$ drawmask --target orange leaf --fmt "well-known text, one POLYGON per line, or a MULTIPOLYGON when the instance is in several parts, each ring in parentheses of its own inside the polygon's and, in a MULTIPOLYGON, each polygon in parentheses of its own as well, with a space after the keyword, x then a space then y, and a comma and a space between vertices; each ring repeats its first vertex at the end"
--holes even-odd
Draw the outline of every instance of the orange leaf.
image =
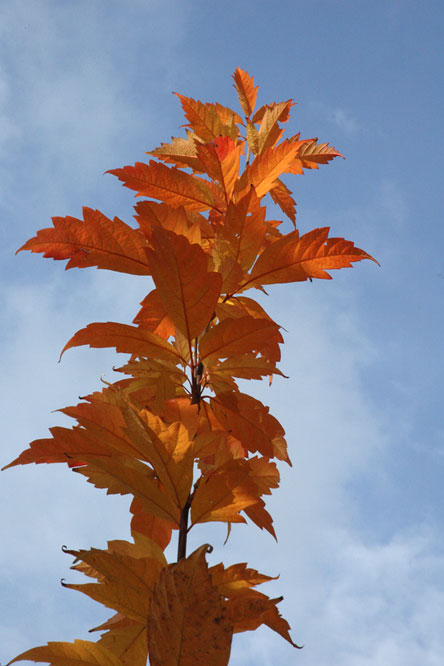
POLYGON ((238 319, 226 319, 211 328, 202 338, 200 342, 200 358, 202 362, 208 358, 225 358, 255 351, 260 353, 264 346, 269 346, 272 341, 276 346, 283 341, 278 325, 269 319, 260 319, 246 316, 238 319))
POLYGON ((221 191, 217 186, 209 182, 186 173, 174 167, 169 167, 151 160, 148 165, 144 163, 138 162, 133 166, 126 166, 120 169, 114 169, 107 172, 116 176, 127 187, 136 191, 138 196, 145 196, 163 201, 171 206, 176 208, 182 205, 186 208, 193 211, 202 211, 214 208, 219 211, 224 205, 221 191))
POLYGON ((141 328, 113 322, 93 323, 80 330, 67 342, 62 351, 61 356, 67 349, 77 346, 88 345, 93 348, 115 347, 117 352, 133 354, 141 357, 146 356, 166 360, 174 360, 178 362, 181 357, 174 347, 163 339, 147 330, 141 328))
POLYGON ((169 566, 163 570, 153 593, 148 615, 148 635, 150 666, 197 666, 201 664, 210 666, 226 666, 229 660, 232 634, 232 625, 226 618, 226 609, 218 591, 212 583, 204 556, 210 547, 203 545, 189 557, 169 566))
POLYGON ((296 217, 296 204, 291 195, 291 192, 283 182, 278 179, 270 191, 271 198, 292 221, 296 229, 295 223, 296 217))
POLYGON ((258 253, 262 246, 267 229, 265 221, 265 208, 259 206, 259 201, 252 187, 248 193, 236 203, 230 201, 224 220, 224 225, 219 232, 219 236, 228 242, 229 246, 225 251, 226 255, 231 255, 244 271, 249 270, 256 259, 258 253))
POLYGON ((147 154, 157 157, 167 163, 177 164, 180 167, 190 167, 195 171, 204 171, 196 152, 196 143, 193 135, 190 131, 187 138, 179 137, 172 137, 172 143, 162 143, 161 146, 152 151, 148 151, 147 154))
POLYGON ((142 502, 145 510, 150 512, 155 516, 165 521, 173 522, 179 525, 179 519, 178 508, 173 499, 160 487, 152 469, 137 460, 128 457, 115 455, 111 457, 100 457, 84 455, 83 459, 87 464, 74 470, 83 476, 97 488, 107 488, 107 494, 131 494, 142 502))
POLYGON ((252 453, 259 452, 264 456, 269 458, 276 457, 289 463, 284 436, 285 432, 279 422, 269 413, 269 409, 253 397, 240 393, 220 394, 215 398, 210 398, 210 404, 216 418, 223 428, 231 432, 233 436, 240 440, 243 446, 252 453))
POLYGON ((275 364, 262 357, 256 357, 251 354, 241 356, 232 356, 212 367, 210 371, 211 375, 211 380, 214 376, 219 377, 239 377, 245 379, 260 379, 265 376, 269 376, 273 374, 284 376, 282 372, 274 366, 275 364))
MULTIPOLYGON (((165 424, 160 418, 145 409, 137 413, 129 407, 124 412, 127 428, 127 433, 130 439, 141 448, 145 449, 145 454, 162 484, 170 501, 179 509, 183 508, 188 498, 193 479, 193 461, 192 442, 184 425, 180 423, 165 424)), ((168 518, 175 520, 174 514, 168 518)))
POLYGON ((239 132, 234 124, 240 120, 239 116, 233 111, 218 104, 203 103, 183 96, 178 93, 174 93, 180 100, 183 110, 191 128, 200 139, 204 142, 209 142, 220 136, 229 136, 234 140, 239 132))
POLYGON ((339 269, 345 267, 351 267, 352 263, 364 259, 370 259, 375 261, 368 253, 354 246, 353 242, 338 238, 328 238, 329 227, 313 230, 300 237, 296 231, 289 234, 271 244, 258 259, 252 270, 250 278, 244 286, 253 287, 270 284, 303 281, 311 278, 332 279, 325 269, 339 269))
POLYGON ((271 320, 271 318, 259 304, 253 299, 243 296, 239 296, 235 297, 231 297, 224 302, 217 305, 216 312, 218 319, 222 320, 228 317, 231 318, 239 318, 248 315, 257 318, 267 318, 271 320))
POLYGON ((243 148, 243 144, 236 145, 230 137, 217 137, 212 143, 200 144, 196 144, 197 153, 206 173, 214 180, 218 182, 225 193, 225 198, 227 205, 231 198, 235 184, 239 174, 240 156, 243 148))
POLYGON ((235 596, 241 595, 255 586, 272 580, 276 580, 278 577, 273 577, 262 574, 255 570, 247 567, 246 563, 234 564, 226 568, 221 563, 214 566, 209 569, 213 584, 217 587, 221 595, 228 598, 235 596))
POLYGON ((124 666, 146 666, 148 653, 146 625, 136 622, 125 617, 118 613, 114 618, 120 618, 111 625, 106 633, 104 633, 96 644, 109 650, 119 658, 124 666))
POLYGON ((110 650, 105 647, 91 641, 75 640, 74 643, 62 642, 50 642, 45 646, 36 647, 24 652, 10 661, 8 665, 21 660, 40 662, 45 662, 55 666, 122 666, 121 660, 110 650))
POLYGON ((254 110, 257 96, 258 86, 254 87, 254 78, 245 71, 238 67, 233 74, 234 86, 238 94, 240 104, 246 116, 250 116, 254 110))
POLYGON ((287 621, 281 617, 276 606, 283 598, 271 599, 264 595, 257 593, 255 595, 234 597, 228 600, 227 605, 229 616, 233 624, 233 632, 236 633, 250 630, 254 630, 263 624, 267 625, 278 633, 294 647, 299 648, 292 640, 289 633, 290 628, 287 621))
POLYGON ((161 571, 167 565, 164 557, 151 552, 144 556, 137 545, 120 541, 108 543, 108 550, 95 549, 76 551, 65 549, 63 550, 75 557, 74 569, 78 568, 77 561, 85 564, 96 572, 97 583, 75 584, 62 583, 64 587, 77 590, 109 608, 113 609, 138 622, 145 623, 153 589, 161 571))
POLYGON ((288 120, 290 109, 293 104, 291 99, 284 102, 267 106, 266 106, 260 121, 260 126, 258 134, 258 139, 257 152, 261 153, 270 146, 274 146, 280 139, 283 133, 283 129, 279 128, 278 121, 286 122, 288 120))
POLYGON ((304 168, 309 169, 319 169, 318 164, 326 164, 336 157, 344 157, 333 147, 328 145, 328 143, 317 144, 317 139, 300 141, 300 149, 294 161, 290 166, 289 172, 295 174, 302 174, 304 168))
POLYGON ((167 310, 158 290, 154 289, 145 297, 141 303, 142 307, 134 319, 134 323, 165 339, 167 339, 174 334, 175 328, 170 318, 167 310))
POLYGON ((141 229, 146 236, 151 240, 153 227, 160 226, 164 229, 186 237, 192 243, 201 243, 201 238, 215 235, 206 218, 199 213, 192 211, 186 209, 182 206, 174 208, 164 203, 160 203, 152 201, 138 201, 135 207, 136 214, 135 217, 138 222, 141 229))
POLYGON ((191 504, 191 516, 192 524, 214 521, 241 523, 245 521, 239 512, 257 501, 256 487, 254 483, 249 477, 249 468, 248 461, 241 459, 228 461, 210 473, 200 479, 191 504))
POLYGON ((171 539, 172 530, 175 525, 168 521, 163 520, 146 511, 142 501, 135 497, 131 504, 130 510, 133 515, 131 522, 131 528, 132 532, 136 532, 144 535, 155 541, 164 551, 171 539))
POLYGON ((244 513, 261 529, 266 529, 275 539, 277 542, 277 537, 275 531, 273 527, 273 521, 271 515, 266 511, 264 502, 260 497, 255 504, 245 508, 244 513))
POLYGON ((42 252, 44 257, 60 260, 69 260, 66 269, 92 266, 137 275, 149 275, 150 271, 146 253, 148 243, 140 232, 130 227, 116 217, 112 221, 106 217, 99 211, 84 207, 83 211, 84 221, 71 217, 52 217, 54 228, 40 229, 35 237, 27 241, 18 251, 27 250, 34 252, 42 252))
POLYGON ((276 146, 272 146, 268 148, 261 154, 256 156, 251 165, 247 167, 236 186, 236 191, 240 197, 253 185, 259 198, 263 197, 273 186, 282 173, 287 172, 300 148, 298 144, 287 140, 276 146))
POLYGON ((168 312, 169 318, 186 337, 191 345, 191 340, 198 336, 209 323, 217 303, 221 286, 221 277, 218 273, 207 271, 208 258, 200 246, 196 244, 190 244, 185 237, 157 228, 153 230, 153 249, 150 253, 153 278, 160 296, 168 312))

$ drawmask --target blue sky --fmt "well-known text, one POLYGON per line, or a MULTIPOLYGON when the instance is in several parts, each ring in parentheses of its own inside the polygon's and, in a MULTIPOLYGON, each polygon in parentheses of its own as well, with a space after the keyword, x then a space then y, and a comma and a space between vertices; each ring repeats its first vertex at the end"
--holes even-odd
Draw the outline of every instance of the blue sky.
MULTIPOLYGON (((336 0, 267 2, 180 0, 76 1, 13 0, 0 6, 0 71, 1 343, 2 465, 10 461, 33 439, 46 436, 48 427, 66 422, 55 410, 100 386, 100 375, 110 378, 117 358, 105 350, 74 349, 57 364, 60 350, 75 331, 92 321, 131 321, 144 294, 151 288, 144 279, 91 269, 64 272, 62 264, 14 251, 39 229, 48 226, 51 216, 80 216, 82 204, 131 221, 133 195, 104 171, 145 159, 145 152, 179 134, 183 118, 174 91, 206 101, 237 104, 230 76, 238 65, 254 74, 262 103, 295 98, 290 130, 334 144, 347 158, 288 181, 298 203, 298 227, 303 231, 325 225, 378 258, 381 268, 369 262, 333 274, 334 280, 270 288, 266 309, 286 330, 282 368, 291 379, 255 389, 286 429, 293 469, 282 468, 282 486, 269 503, 277 529, 279 544, 253 527, 236 527, 226 548, 224 527, 204 527, 194 535, 194 546, 209 541, 215 548, 212 563, 246 561, 252 566, 281 578, 263 590, 286 598, 280 606, 303 650, 296 653, 267 628, 234 637, 231 664, 325 666, 439 666, 444 659, 443 435, 442 402, 444 265, 443 232, 443 55, 444 8, 440 0, 336 0)), ((50 640, 90 639, 87 630, 109 616, 101 606, 60 586, 60 579, 74 576, 60 547, 104 547, 107 539, 128 537, 127 500, 102 494, 60 466, 9 469, 0 476, 2 550, 0 557, 0 662, 4 664, 17 653, 50 640)))

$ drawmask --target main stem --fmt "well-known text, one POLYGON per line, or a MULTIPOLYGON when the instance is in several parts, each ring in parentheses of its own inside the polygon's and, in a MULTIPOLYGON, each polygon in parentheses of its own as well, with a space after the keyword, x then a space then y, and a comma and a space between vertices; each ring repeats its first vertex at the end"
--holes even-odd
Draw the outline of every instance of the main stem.
POLYGON ((181 559, 186 557, 187 534, 188 532, 188 518, 191 504, 190 503, 190 496, 181 512, 180 521, 178 545, 177 562, 181 559))

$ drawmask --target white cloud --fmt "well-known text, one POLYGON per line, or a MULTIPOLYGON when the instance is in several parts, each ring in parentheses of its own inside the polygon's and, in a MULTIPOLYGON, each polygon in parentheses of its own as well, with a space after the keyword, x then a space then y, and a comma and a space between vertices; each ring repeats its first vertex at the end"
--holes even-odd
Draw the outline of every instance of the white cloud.
POLYGON ((328 114, 328 120, 346 134, 349 135, 354 135, 359 129, 358 123, 354 117, 348 112, 344 109, 340 108, 336 108, 331 110, 328 114))

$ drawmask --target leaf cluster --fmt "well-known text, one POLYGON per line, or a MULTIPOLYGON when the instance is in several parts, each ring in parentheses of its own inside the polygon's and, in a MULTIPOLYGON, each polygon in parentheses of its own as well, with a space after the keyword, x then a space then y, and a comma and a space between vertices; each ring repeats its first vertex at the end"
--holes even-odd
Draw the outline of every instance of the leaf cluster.
POLYGON ((114 322, 92 323, 74 334, 61 352, 76 346, 109 347, 130 356, 118 370, 123 378, 82 399, 79 404, 60 410, 75 421, 73 428, 53 427, 49 438, 36 440, 8 466, 32 463, 63 463, 109 494, 130 495, 132 542, 114 540, 105 550, 66 551, 76 559, 73 567, 93 582, 64 585, 80 591, 114 611, 112 618, 93 630, 102 633, 98 642, 51 643, 28 651, 16 658, 47 662, 59 666, 77 664, 144 666, 148 657, 151 665, 228 664, 232 634, 267 625, 293 645, 288 625, 277 610, 279 599, 271 599, 254 588, 271 579, 244 564, 207 566, 205 555, 210 549, 206 544, 186 558, 186 536, 196 525, 214 521, 228 524, 250 522, 276 536, 264 499, 280 484, 275 459, 290 463, 283 428, 262 402, 240 391, 238 379, 270 380, 279 374, 281 330, 249 292, 252 288, 264 292, 267 285, 331 278, 328 272, 373 257, 344 239, 330 237, 328 228, 315 229, 301 236, 296 227, 296 204, 282 176, 320 167, 341 154, 330 145, 296 135, 283 139, 293 100, 256 107, 257 88, 250 74, 238 68, 233 77, 243 116, 224 106, 177 95, 186 117, 186 137, 175 137, 149 153, 153 160, 109 171, 142 198, 135 206, 135 227, 85 207, 82 219, 55 217, 51 228, 41 230, 21 248, 67 263, 66 268, 92 267, 151 277, 153 284, 131 325, 114 322), (280 220, 268 219, 264 199, 268 194, 294 226, 285 234, 280 220), (168 565, 163 553, 175 531, 178 535, 178 560, 168 565))

